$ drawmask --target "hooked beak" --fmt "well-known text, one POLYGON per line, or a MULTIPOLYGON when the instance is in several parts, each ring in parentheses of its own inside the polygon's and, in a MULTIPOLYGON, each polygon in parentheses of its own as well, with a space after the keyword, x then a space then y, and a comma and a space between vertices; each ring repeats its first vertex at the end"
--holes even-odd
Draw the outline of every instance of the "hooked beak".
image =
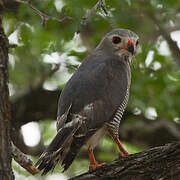
POLYGON ((128 40, 127 46, 125 47, 118 47, 119 50, 124 49, 128 51, 133 55, 135 54, 134 42, 132 40, 128 40))
POLYGON ((134 53, 134 42, 132 40, 128 40, 127 50, 130 52, 131 52, 132 56, 134 53))

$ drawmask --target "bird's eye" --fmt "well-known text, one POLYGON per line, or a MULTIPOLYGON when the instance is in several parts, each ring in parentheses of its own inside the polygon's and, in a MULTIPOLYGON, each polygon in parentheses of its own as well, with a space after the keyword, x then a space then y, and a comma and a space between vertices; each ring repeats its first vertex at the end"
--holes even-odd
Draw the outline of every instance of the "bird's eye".
POLYGON ((117 36, 115 36, 112 38, 112 42, 115 44, 117 44, 121 42, 121 38, 117 36))
POLYGON ((136 41, 136 46, 138 46, 139 42, 139 40, 136 41))

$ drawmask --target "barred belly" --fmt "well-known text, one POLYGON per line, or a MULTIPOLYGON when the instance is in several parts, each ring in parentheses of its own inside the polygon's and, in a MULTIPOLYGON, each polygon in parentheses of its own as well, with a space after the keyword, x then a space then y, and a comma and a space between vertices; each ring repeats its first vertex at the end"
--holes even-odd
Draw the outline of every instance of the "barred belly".
POLYGON ((129 96, 129 88, 128 88, 124 99, 122 103, 120 105, 116 111, 116 112, 112 121, 108 123, 107 122, 107 127, 112 131, 115 136, 118 136, 119 134, 118 130, 119 131, 120 120, 121 121, 123 114, 127 104, 129 96))

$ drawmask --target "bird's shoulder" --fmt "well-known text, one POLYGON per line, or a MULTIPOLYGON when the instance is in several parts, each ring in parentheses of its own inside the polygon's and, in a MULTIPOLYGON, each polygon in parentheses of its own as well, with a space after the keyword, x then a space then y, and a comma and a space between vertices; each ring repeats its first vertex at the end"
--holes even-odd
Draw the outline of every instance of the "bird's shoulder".
POLYGON ((82 63, 80 66, 67 83, 62 92, 60 96, 59 103, 59 110, 63 112, 64 114, 63 106, 68 106, 64 108, 67 109, 69 105, 70 104, 75 101, 79 100, 84 100, 83 103, 84 104, 86 100, 86 104, 90 103, 98 97, 99 97, 99 93, 98 92, 105 88, 108 84, 109 79, 111 79, 112 74, 110 68, 111 70, 111 66, 109 62, 100 57, 98 59, 93 56, 89 57, 87 57, 82 63))

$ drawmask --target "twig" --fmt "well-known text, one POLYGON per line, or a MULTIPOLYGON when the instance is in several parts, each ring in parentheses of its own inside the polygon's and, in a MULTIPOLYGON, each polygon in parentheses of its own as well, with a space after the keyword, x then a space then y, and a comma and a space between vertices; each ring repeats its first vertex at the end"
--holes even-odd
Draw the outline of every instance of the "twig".
POLYGON ((108 15, 108 12, 106 8, 105 0, 101 1, 103 2, 101 5, 101 7, 105 14, 108 15))
POLYGON ((30 3, 28 2, 30 1, 17 0, 13 0, 16 2, 21 3, 29 7, 35 11, 41 18, 42 22, 42 25, 45 26, 47 21, 51 19, 52 20, 60 22, 62 22, 68 19, 72 19, 72 17, 68 16, 64 16, 64 17, 60 19, 52 16, 50 16, 42 12, 36 8, 30 3))
MULTIPOLYGON (((97 9, 101 8, 107 16, 108 14, 108 13, 106 9, 105 0, 98 0, 98 1, 93 8, 88 11, 82 18, 82 24, 84 25, 87 19, 93 14, 97 11, 97 9)), ((80 24, 76 32, 79 33, 81 32, 80 28, 81 24, 80 24)))
POLYGON ((29 159, 28 158, 25 154, 20 151, 13 143, 14 142, 11 142, 12 154, 12 156, 17 163, 24 168, 30 173, 33 175, 38 174, 39 172, 39 170, 34 166, 33 165, 31 160, 29 159))
POLYGON ((83 21, 85 21, 93 14, 94 14, 97 9, 102 8, 102 9, 107 16, 108 14, 108 13, 106 9, 104 0, 99 0, 92 9, 87 12, 87 14, 82 17, 83 21))

